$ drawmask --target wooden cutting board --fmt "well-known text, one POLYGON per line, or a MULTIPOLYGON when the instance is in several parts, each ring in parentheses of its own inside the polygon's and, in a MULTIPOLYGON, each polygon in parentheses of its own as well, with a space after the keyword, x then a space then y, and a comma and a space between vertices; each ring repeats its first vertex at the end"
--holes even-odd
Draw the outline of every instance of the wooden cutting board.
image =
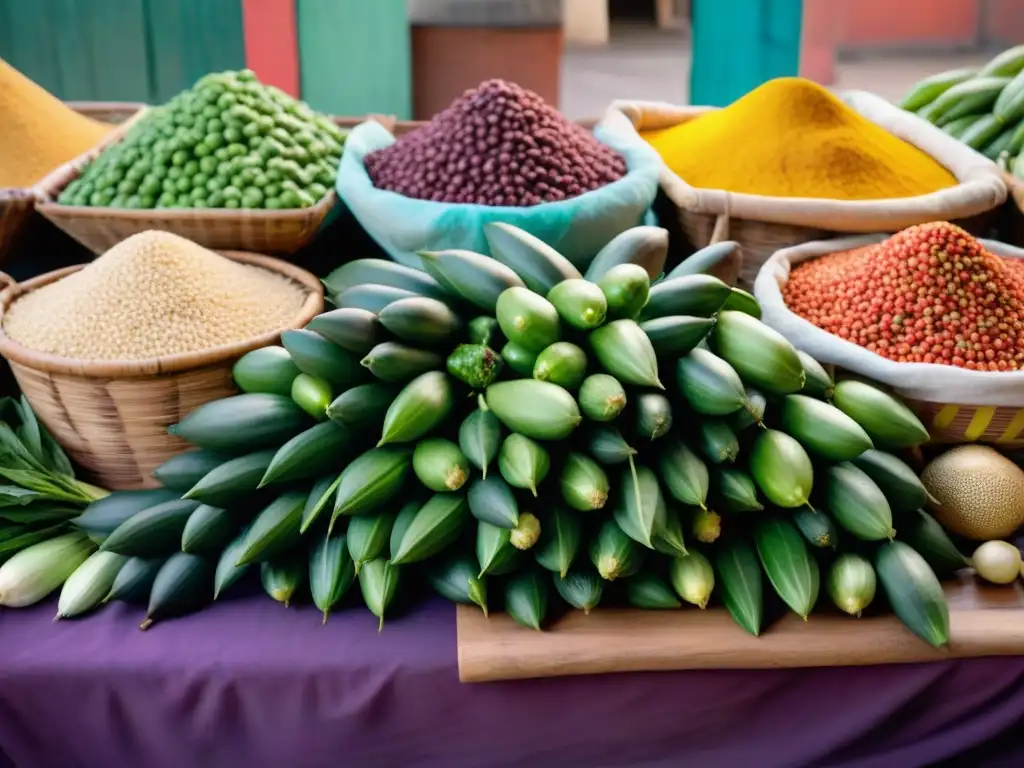
POLYGON ((701 610, 689 607, 674 611, 644 611, 632 609, 599 609, 588 615, 572 610, 541 633, 522 627, 503 613, 486 618, 476 606, 457 606, 459 675, 462 682, 475 682, 621 672, 729 668, 766 668, 875 665, 985 656, 1024 655, 1024 592, 1019 583, 1006 587, 979 586, 970 575, 945 587, 950 606, 951 640, 947 649, 935 649, 916 637, 891 615, 857 619, 837 613, 815 614, 806 622, 791 612, 765 630, 761 637, 753 637, 737 626, 723 608, 701 610))

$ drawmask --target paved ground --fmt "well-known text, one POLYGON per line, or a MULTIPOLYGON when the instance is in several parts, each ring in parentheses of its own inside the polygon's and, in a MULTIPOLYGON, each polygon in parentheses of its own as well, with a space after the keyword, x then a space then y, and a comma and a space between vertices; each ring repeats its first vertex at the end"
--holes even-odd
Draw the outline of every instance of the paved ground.
MULTIPOLYGON (((631 27, 616 27, 609 46, 597 48, 576 47, 566 49, 562 64, 562 112, 572 119, 599 115, 610 102, 618 98, 665 101, 677 104, 687 103, 690 50, 686 33, 631 27)), ((902 56, 888 55, 840 62, 837 68, 837 88, 870 90, 892 100, 898 100, 919 79, 939 71, 959 67, 979 66, 990 58, 988 54, 961 54, 927 55, 916 53, 902 56)))

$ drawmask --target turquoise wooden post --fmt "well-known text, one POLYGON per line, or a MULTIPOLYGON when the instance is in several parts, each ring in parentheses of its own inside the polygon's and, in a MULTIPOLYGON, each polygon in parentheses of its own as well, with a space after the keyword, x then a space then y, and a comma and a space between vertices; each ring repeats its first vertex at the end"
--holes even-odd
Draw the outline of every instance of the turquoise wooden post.
POLYGON ((405 0, 297 0, 297 20, 301 74, 301 97, 315 109, 337 115, 359 116, 371 113, 392 114, 403 119, 411 117, 411 53, 410 32, 405 0))
POLYGON ((777 77, 797 76, 799 69, 802 11, 802 0, 692 0, 692 57, 690 91, 690 103, 696 105, 725 106, 764 82, 777 77))

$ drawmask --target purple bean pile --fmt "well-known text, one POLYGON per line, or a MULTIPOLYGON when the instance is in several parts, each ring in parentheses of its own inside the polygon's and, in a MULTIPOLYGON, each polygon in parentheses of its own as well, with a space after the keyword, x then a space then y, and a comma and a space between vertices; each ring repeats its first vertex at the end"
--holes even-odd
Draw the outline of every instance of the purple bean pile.
POLYGON ((412 198, 439 202, 523 207, 572 198, 622 178, 626 172, 625 162, 617 152, 596 140, 585 128, 570 122, 535 93, 514 84, 494 78, 465 93, 429 123, 397 140, 394 144, 369 154, 364 163, 374 186, 412 198))

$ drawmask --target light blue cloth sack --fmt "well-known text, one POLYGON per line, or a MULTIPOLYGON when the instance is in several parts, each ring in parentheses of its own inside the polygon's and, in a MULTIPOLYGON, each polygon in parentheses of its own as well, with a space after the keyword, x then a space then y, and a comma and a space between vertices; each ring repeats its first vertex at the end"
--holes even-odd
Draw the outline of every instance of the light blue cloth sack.
POLYGON ((659 156, 636 132, 622 113, 610 111, 593 132, 598 139, 623 155, 628 171, 622 179, 571 199, 527 207, 496 206, 444 203, 414 199, 374 187, 364 167, 366 154, 389 145, 396 140, 381 124, 371 121, 358 125, 347 137, 336 183, 339 198, 347 205, 361 225, 396 262, 420 269, 419 250, 463 249, 489 254, 482 227, 489 222, 504 222, 518 227, 544 240, 580 268, 585 268, 601 247, 622 231, 644 223, 657 192, 661 162, 659 156))

